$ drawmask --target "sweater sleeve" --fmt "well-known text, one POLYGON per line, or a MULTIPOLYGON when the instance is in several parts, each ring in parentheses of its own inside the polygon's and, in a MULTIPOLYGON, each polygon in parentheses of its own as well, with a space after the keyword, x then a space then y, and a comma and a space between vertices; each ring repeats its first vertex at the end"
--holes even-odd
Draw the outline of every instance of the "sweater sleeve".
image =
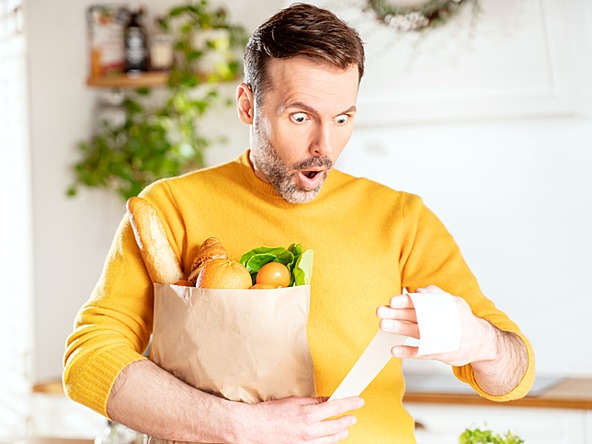
MULTIPOLYGON (((146 359, 142 354, 148 346, 152 332, 153 312, 153 287, 135 238, 129 219, 126 214, 120 223, 100 277, 89 300, 82 306, 76 318, 73 331, 67 339, 64 360, 63 385, 67 396, 105 416, 108 397, 115 379, 126 366, 136 361, 146 359)), ((184 228, 169 189, 156 183, 146 189, 141 195, 152 203, 165 223, 168 238, 174 248, 179 255, 176 233, 182 242, 184 228)))
POLYGON ((152 320, 152 286, 135 240, 127 215, 122 221, 117 231, 101 276, 90 298, 81 308, 76 318, 73 331, 67 339, 64 360, 63 385, 68 397, 106 416, 107 399, 114 381, 121 370, 130 363, 143 359, 142 353, 148 345, 152 320))
POLYGON ((452 368, 456 377, 472 386, 481 396, 494 401, 507 401, 521 398, 527 394, 534 381, 534 354, 531 344, 518 327, 507 315, 497 308, 493 302, 484 296, 474 276, 470 270, 453 238, 441 222, 423 203, 418 196, 410 196, 409 205, 406 206, 405 217, 407 231, 403 234, 402 245, 401 268, 402 286, 410 291, 430 285, 435 285, 451 294, 465 299, 475 315, 486 320, 501 330, 514 333, 522 339, 528 349, 528 367, 525 375, 517 387, 509 393, 501 396, 493 396, 486 393, 477 385, 470 365, 452 368))

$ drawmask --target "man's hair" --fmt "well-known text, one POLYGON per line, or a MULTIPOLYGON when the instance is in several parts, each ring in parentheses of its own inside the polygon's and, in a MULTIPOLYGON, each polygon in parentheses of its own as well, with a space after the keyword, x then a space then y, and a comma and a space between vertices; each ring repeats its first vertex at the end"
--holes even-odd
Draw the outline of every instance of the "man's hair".
POLYGON ((291 58, 301 56, 344 70, 357 65, 360 81, 364 72, 364 47, 358 32, 330 11, 309 4, 297 3, 278 12, 259 27, 252 35, 246 47, 244 58, 245 81, 254 92, 256 100, 261 103, 262 94, 269 85, 270 80, 268 75, 267 66, 270 59, 291 58))

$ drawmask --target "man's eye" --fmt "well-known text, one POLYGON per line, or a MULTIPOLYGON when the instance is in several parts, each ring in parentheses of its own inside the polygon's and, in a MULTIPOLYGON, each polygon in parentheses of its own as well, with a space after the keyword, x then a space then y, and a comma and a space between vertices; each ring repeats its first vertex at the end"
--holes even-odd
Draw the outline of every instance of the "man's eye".
POLYGON ((336 123, 339 125, 345 125, 348 121, 350 116, 345 114, 343 115, 341 115, 336 118, 336 123))
POLYGON ((291 120, 296 123, 300 124, 305 122, 307 118, 307 114, 302 112, 298 112, 300 113, 295 113, 291 115, 291 120))

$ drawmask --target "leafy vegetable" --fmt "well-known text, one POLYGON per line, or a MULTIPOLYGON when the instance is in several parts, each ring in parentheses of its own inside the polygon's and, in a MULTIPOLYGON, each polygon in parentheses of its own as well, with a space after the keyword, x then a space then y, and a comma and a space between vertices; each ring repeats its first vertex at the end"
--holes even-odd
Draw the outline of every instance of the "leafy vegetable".
POLYGON ((239 262, 245 266, 251 275, 253 283, 255 283, 257 274, 262 266, 270 262, 277 262, 281 263, 287 267, 291 275, 290 286, 305 285, 310 284, 312 273, 313 251, 309 250, 303 251, 301 244, 291 244, 287 249, 282 247, 259 247, 249 251, 242 255, 239 262))
POLYGON ((508 431, 505 435, 494 433, 490 430, 482 430, 478 428, 470 429, 467 428, 459 438, 459 444, 524 444, 524 440, 508 431))
POLYGON ((292 272, 295 281, 293 285, 306 285, 310 284, 310 279, 312 275, 313 251, 311 250, 305 250, 301 255, 297 257, 295 266, 292 272))

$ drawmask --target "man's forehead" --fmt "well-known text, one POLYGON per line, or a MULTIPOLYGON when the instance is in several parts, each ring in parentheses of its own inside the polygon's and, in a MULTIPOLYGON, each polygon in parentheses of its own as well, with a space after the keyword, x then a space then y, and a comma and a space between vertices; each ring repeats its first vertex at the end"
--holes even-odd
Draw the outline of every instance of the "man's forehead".
POLYGON ((293 75, 297 73, 301 75, 312 74, 316 72, 332 75, 343 75, 348 74, 355 79, 357 84, 359 81, 359 73, 357 65, 352 65, 346 69, 342 69, 326 61, 303 56, 298 56, 287 58, 274 58, 270 59, 267 65, 268 74, 270 78, 281 76, 293 75))
POLYGON ((319 63, 301 57, 290 59, 273 59, 269 67, 269 93, 279 99, 283 108, 304 105, 316 108, 322 105, 327 106, 331 104, 342 112, 355 105, 358 89, 358 72, 355 66, 347 70, 340 69, 326 63, 319 63))

